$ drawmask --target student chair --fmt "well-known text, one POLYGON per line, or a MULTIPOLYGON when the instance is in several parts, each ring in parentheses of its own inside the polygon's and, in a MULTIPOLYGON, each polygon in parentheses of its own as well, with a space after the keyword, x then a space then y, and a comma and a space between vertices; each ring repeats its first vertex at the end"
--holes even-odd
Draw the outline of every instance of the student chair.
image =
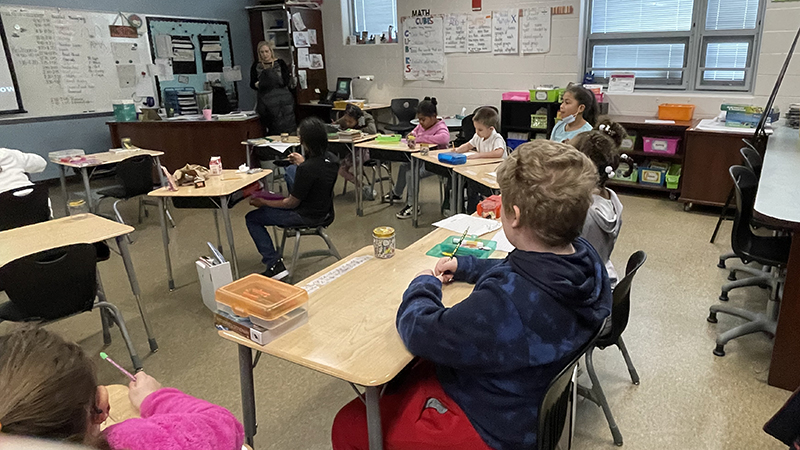
MULTIPOLYGON (((734 166, 729 169, 736 192, 736 212, 731 238, 732 247, 737 256, 746 264, 752 261, 771 268, 772 275, 770 279, 771 292, 765 313, 761 314, 728 305, 714 305, 710 307, 710 313, 707 319, 709 323, 717 323, 717 313, 724 313, 747 320, 747 322, 717 336, 714 354, 718 356, 725 356, 724 345, 732 339, 757 332, 764 332, 775 335, 779 305, 779 294, 785 278, 784 270, 788 262, 791 240, 790 236, 759 236, 753 233, 750 227, 758 182, 758 179, 753 171, 743 166, 734 166)), ((722 294, 727 298, 726 284, 722 294)))
POLYGON ((461 128, 454 141, 454 146, 458 147, 470 141, 473 137, 475 133, 475 129, 473 121, 474 113, 463 118, 461 122, 461 128))
POLYGON ((51 214, 48 201, 48 187, 42 183, 37 185, 28 186, 10 190, 0 194, 0 231, 3 231, 49 220, 51 214))
POLYGON ((419 101, 418 99, 408 98, 397 98, 391 100, 391 110, 398 122, 397 124, 390 124, 385 126, 385 129, 395 133, 399 133, 404 136, 416 127, 410 121, 416 117, 416 112, 419 101))
POLYGON ((575 386, 574 380, 576 376, 578 362, 588 349, 593 347, 604 327, 604 322, 590 340, 574 354, 570 361, 553 379, 548 386, 539 409, 537 439, 537 450, 555 450, 560 442, 567 418, 571 410, 570 405, 575 386))
MULTIPOLYGON (((118 208, 120 202, 134 198, 139 196, 139 213, 138 222, 141 223, 142 219, 142 213, 146 213, 144 207, 146 200, 143 198, 154 189, 152 176, 153 164, 153 158, 148 155, 141 155, 123 160, 116 165, 116 177, 118 184, 98 191, 100 198, 99 202, 106 198, 113 198, 118 199, 112 204, 117 221, 124 224, 124 220, 118 208)), ((175 226, 174 222, 168 210, 166 210, 167 216, 173 227, 175 226)))
POLYGON ((602 408, 610 428, 615 444, 619 446, 623 445, 623 439, 614 419, 596 373, 593 363, 593 350, 598 349, 602 350, 611 346, 617 346, 621 352, 625 361, 633 384, 638 386, 640 379, 621 336, 628 323, 630 312, 630 292, 634 276, 646 260, 647 256, 644 251, 637 251, 628 258, 625 277, 619 281, 613 292, 613 300, 611 316, 611 328, 599 337, 593 346, 588 349, 585 356, 587 372, 592 383, 591 387, 578 386, 578 394, 593 402, 602 408))
POLYGON ((331 240, 327 232, 327 227, 333 223, 335 215, 332 207, 330 213, 321 221, 317 224, 298 227, 289 227, 283 228, 283 233, 279 250, 282 259, 284 255, 286 240, 291 234, 295 239, 294 251, 292 255, 292 260, 289 269, 289 280, 293 280, 297 261, 301 258, 317 256, 332 256, 341 261, 341 257, 331 240), (318 236, 324 240, 328 248, 327 250, 317 250, 300 253, 299 250, 300 238, 303 236, 318 236))
MULTIPOLYGON (((384 181, 388 181, 390 184, 390 192, 394 189, 394 183, 391 174, 391 168, 390 163, 384 163, 375 159, 370 159, 363 162, 364 169, 371 168, 372 170, 371 180, 366 173, 362 173, 362 177, 367 178, 368 183, 363 183, 364 188, 369 184, 370 195, 366 195, 366 189, 365 192, 365 200, 374 200, 374 196, 372 194, 375 190, 375 185, 379 184, 379 199, 384 198, 384 181)), ((343 182, 343 186, 342 195, 345 195, 347 191, 348 180, 344 179, 343 182)))
MULTIPOLYGON (((760 174, 763 163, 763 159, 759 153, 755 150, 749 142, 745 141, 748 146, 740 148, 740 151, 746 166, 753 170, 757 177, 760 178, 760 174)), ((729 207, 735 197, 734 188, 732 187, 721 212, 711 238, 710 243, 714 243, 722 222, 727 219, 729 207)), ((732 253, 728 253, 721 256, 718 267, 725 268, 725 260, 736 256, 732 253)))
POLYGON ((98 256, 95 244, 75 244, 33 254, 13 261, 0 268, 0 282, 4 287, 10 301, 0 305, 0 321, 24 322, 37 321, 47 323, 90 311, 95 307, 100 308, 104 344, 111 344, 109 329, 112 321, 118 326, 127 347, 135 370, 142 370, 142 364, 129 336, 122 314, 117 307, 107 301, 96 267, 98 256))

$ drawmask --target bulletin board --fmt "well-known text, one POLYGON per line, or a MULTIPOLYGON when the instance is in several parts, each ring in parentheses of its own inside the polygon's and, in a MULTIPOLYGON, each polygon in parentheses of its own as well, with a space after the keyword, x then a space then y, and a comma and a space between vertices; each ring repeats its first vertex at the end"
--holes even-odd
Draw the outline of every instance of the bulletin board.
POLYGON ((133 14, 100 12, 55 8, 2 5, 0 10, 10 53, 17 76, 20 95, 27 112, 8 116, 29 118, 71 115, 112 111, 112 101, 122 99, 136 99, 154 91, 154 81, 149 72, 150 55, 146 34, 140 29, 131 28, 131 37, 112 37, 108 26, 121 23, 133 14))
POLYGON ((150 39, 150 49, 154 63, 160 60, 171 60, 172 76, 158 76, 159 95, 163 97, 164 88, 181 88, 192 87, 197 92, 204 91, 204 83, 217 79, 221 81, 234 107, 238 104, 238 91, 234 80, 241 79, 241 75, 235 76, 230 70, 234 65, 229 22, 225 21, 197 19, 147 16, 147 33, 150 39))

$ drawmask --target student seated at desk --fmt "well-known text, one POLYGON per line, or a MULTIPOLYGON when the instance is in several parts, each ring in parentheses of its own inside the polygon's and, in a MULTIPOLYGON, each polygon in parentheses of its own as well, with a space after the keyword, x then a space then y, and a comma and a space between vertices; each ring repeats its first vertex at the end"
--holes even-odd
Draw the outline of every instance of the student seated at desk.
POLYGON ((0 193, 19 188, 33 185, 27 174, 35 173, 39 173, 45 170, 47 163, 45 159, 37 154, 29 153, 24 153, 18 150, 4 148, 0 148, 0 193))
POLYGON ((277 199, 251 198, 250 204, 259 208, 246 214, 246 225, 266 267, 265 276, 279 280, 289 276, 282 259, 275 249, 271 237, 265 227, 270 226, 288 227, 293 226, 317 225, 333 213, 333 204, 332 191, 337 178, 339 165, 334 156, 327 151, 328 143, 325 125, 320 119, 311 117, 303 120, 298 129, 298 135, 305 152, 307 159, 297 152, 288 155, 293 164, 287 167, 285 177, 289 194, 287 198, 277 199))
MULTIPOLYGON (((335 123, 342 129, 355 129, 367 134, 376 134, 378 130, 373 115, 361 110, 358 106, 348 103, 342 116, 335 123)), ((350 171, 354 168, 354 163, 348 146, 344 144, 333 144, 338 148, 331 151, 338 155, 345 155, 342 159, 339 171, 339 175, 351 183, 355 184, 356 176, 350 171)), ((361 157, 364 162, 369 159, 369 151, 366 149, 356 149, 356 152, 361 151, 361 157)), ((371 191, 368 199, 373 197, 371 191)))
MULTIPOLYGON (((423 101, 418 104, 417 112, 418 125, 408 134, 407 141, 419 144, 433 144, 439 149, 446 149, 450 141, 449 129, 444 121, 438 118, 437 101, 435 97, 426 97, 423 101)), ((403 192, 408 185, 409 189, 406 206, 395 215, 400 219, 406 219, 411 217, 413 198, 414 194, 411 179, 410 163, 402 163, 398 171, 397 181, 390 193, 385 195, 383 200, 387 202, 394 200, 401 200, 403 192)), ((420 179, 432 175, 423 168, 425 167, 420 167, 420 179)))
POLYGON ((619 148, 623 140, 627 135, 626 130, 620 124, 604 118, 594 130, 582 133, 571 139, 569 143, 590 158, 596 166, 598 175, 598 184, 593 193, 593 201, 586 218, 583 229, 582 235, 596 250, 604 262, 613 288, 617 284, 617 274, 613 265, 609 259, 620 231, 622 223, 621 216, 623 207, 618 197, 614 191, 606 187, 608 180, 613 177, 620 163, 620 155, 619 148))
POLYGON ((455 149, 457 153, 465 153, 475 151, 476 153, 468 156, 468 159, 491 158, 505 158, 507 154, 505 142, 501 135, 497 131, 499 124, 499 116, 496 109, 485 105, 477 110, 473 118, 473 123, 475 127, 475 134, 471 140, 455 149))
POLYGON ((550 141, 563 142, 569 143, 569 140, 581 133, 591 131, 597 120, 598 110, 596 98, 593 92, 579 85, 571 85, 565 92, 563 96, 563 101, 559 110, 560 121, 556 123, 552 131, 550 141))
POLYGON ((109 415, 108 392, 104 386, 98 386, 95 365, 77 344, 64 341, 61 337, 45 329, 25 327, 0 338, 0 417, 0 434, 27 436, 82 444, 99 449, 152 450, 240 450, 244 439, 244 430, 233 414, 224 408, 190 396, 172 388, 164 388, 154 379, 143 372, 136 373, 136 381, 129 384, 129 398, 134 407, 140 411, 141 418, 129 419, 100 431, 100 426, 109 415))
MULTIPOLYGON (((596 170, 590 159, 570 146, 541 140, 519 146, 498 169, 498 180, 503 196, 502 226, 508 239, 517 248, 504 260, 466 257, 439 260, 434 270, 424 270, 411 282, 404 295, 396 319, 397 331, 410 352, 422 359, 410 369, 395 391, 383 395, 380 406, 386 447, 394 450, 417 449, 508 449, 537 448, 538 410, 550 381, 598 331, 611 309, 611 291, 602 259, 587 241, 579 237, 597 180, 596 170), (453 280, 476 283, 471 295, 451 308, 442 305, 442 283, 453 280)), ((332 440, 334 450, 368 448, 365 405, 357 398, 339 412, 333 423, 332 440)))

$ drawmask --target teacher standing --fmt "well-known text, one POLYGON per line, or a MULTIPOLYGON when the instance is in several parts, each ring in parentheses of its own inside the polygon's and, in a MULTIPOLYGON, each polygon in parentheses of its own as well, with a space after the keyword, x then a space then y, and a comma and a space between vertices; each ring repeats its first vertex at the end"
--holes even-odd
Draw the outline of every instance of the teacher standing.
POLYGON ((262 128, 267 134, 274 135, 284 133, 294 133, 297 127, 294 110, 294 98, 290 90, 292 78, 289 67, 283 60, 276 57, 272 48, 267 42, 263 41, 258 44, 257 49, 258 60, 252 65, 251 72, 250 87, 257 90, 257 102, 256 111, 259 115, 262 128))

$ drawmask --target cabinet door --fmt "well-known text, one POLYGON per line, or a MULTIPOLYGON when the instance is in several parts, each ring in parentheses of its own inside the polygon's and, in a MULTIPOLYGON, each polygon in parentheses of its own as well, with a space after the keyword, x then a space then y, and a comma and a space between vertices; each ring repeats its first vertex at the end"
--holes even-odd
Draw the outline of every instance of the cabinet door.
MULTIPOLYGON (((294 75, 298 77, 298 84, 296 90, 297 103, 307 103, 313 100, 318 100, 321 96, 314 91, 318 88, 323 95, 328 91, 326 69, 299 68, 297 59, 298 51, 295 47, 293 54, 294 75), (303 88, 300 83, 298 73, 301 69, 306 72, 307 87, 303 88)), ((324 66, 328 65, 325 59, 322 17, 321 11, 317 10, 299 7, 289 7, 290 17, 299 14, 306 29, 302 31, 314 30, 316 33, 316 43, 307 48, 309 54, 317 54, 322 56, 324 66)), ((295 26, 294 21, 290 21, 290 26, 293 34, 299 31, 295 26)), ((294 46, 294 41, 289 44, 294 46)))
POLYGON ((685 158, 682 172, 681 201, 708 205, 723 206, 733 186, 729 173, 729 166, 743 164, 739 149, 744 146, 742 139, 743 135, 729 134, 717 132, 689 131, 686 134, 685 158))

